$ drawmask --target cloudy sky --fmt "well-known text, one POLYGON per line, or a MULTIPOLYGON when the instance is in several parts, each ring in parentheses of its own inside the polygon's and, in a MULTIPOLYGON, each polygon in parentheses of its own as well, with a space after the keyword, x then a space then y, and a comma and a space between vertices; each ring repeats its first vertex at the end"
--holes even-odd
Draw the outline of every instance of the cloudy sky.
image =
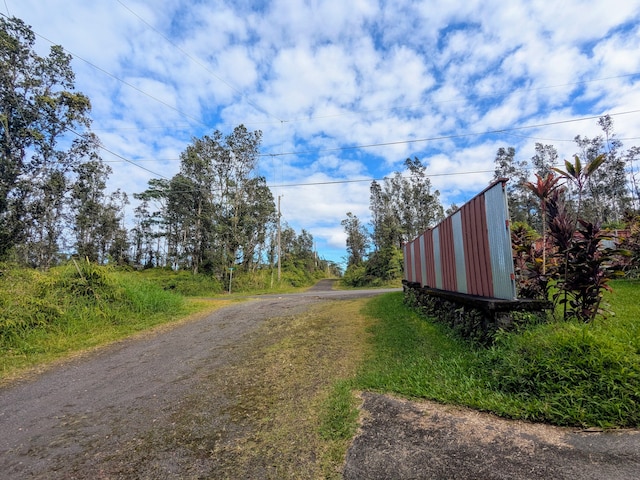
POLYGON ((452 202, 463 203, 485 187, 491 178, 497 148, 515 146, 518 159, 531 159, 536 142, 555 145, 563 159, 576 153, 573 137, 598 135, 597 116, 611 114, 616 132, 626 146, 640 145, 640 0, 426 0, 270 0, 2 0, 1 13, 22 19, 34 29, 41 54, 57 43, 72 54, 78 89, 92 100, 93 129, 104 145, 103 157, 114 170, 110 185, 131 194, 145 190, 149 178, 170 177, 179 171, 179 155, 191 141, 217 129, 228 134, 239 124, 264 132, 260 171, 281 201, 283 219, 299 232, 303 227, 312 234, 322 257, 340 262, 345 258, 345 238, 340 222, 350 211, 367 223, 370 181, 401 170, 404 159, 417 156, 426 164, 445 207, 452 202))

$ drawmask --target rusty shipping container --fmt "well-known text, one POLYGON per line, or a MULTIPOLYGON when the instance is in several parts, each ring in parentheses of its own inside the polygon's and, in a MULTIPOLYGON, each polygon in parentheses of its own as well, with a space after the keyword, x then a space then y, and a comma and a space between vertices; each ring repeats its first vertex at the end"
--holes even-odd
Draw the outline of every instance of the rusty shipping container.
POLYGON ((480 296, 512 300, 516 298, 516 293, 508 210, 505 187, 507 179, 499 179, 490 184, 487 188, 464 205, 456 212, 403 247, 404 253, 405 279, 432 288, 480 296))

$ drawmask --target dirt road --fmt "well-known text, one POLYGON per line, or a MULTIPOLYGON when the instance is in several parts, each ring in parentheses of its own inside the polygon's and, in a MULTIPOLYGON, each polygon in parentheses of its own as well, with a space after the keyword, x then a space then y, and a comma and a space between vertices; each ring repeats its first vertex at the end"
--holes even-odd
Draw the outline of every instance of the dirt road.
MULTIPOLYGON (((128 465, 131 451, 148 445, 155 432, 178 432, 185 426, 174 425, 177 413, 189 408, 186 404, 201 393, 216 396, 212 403, 220 410, 215 424, 208 423, 208 428, 230 429, 239 427, 229 424, 225 409, 234 399, 226 398, 224 387, 213 393, 205 385, 215 372, 241 360, 247 344, 261 324, 270 318, 297 314, 320 302, 374 295, 382 291, 331 291, 331 282, 322 282, 303 294, 263 296, 219 310, 199 320, 185 323, 175 328, 120 342, 73 360, 33 378, 0 389, 0 476, 1 480, 35 478, 50 479, 99 478, 205 478, 206 466, 200 458, 193 458, 192 450, 151 451, 146 454, 145 465, 128 465)), ((135 461, 139 463, 144 455, 138 454, 135 461)), ((190 431, 190 441, 196 441, 190 431)))
MULTIPOLYGON (((232 478, 216 474, 214 456, 217 447, 211 431, 222 437, 253 426, 232 421, 229 411, 236 400, 223 373, 246 357, 262 324, 270 319, 300 314, 323 302, 374 295, 381 291, 330 291, 330 283, 324 282, 304 294, 259 297, 215 312, 200 319, 115 344, 57 366, 40 375, 0 389, 0 479, 140 479, 232 478)), ((348 453, 344 473, 345 479, 430 478, 522 478, 623 479, 640 478, 640 435, 633 431, 616 434, 586 433, 500 420, 474 412, 423 402, 410 402, 382 395, 363 393, 363 424, 348 453)), ((266 478, 256 474, 248 478, 266 478)))

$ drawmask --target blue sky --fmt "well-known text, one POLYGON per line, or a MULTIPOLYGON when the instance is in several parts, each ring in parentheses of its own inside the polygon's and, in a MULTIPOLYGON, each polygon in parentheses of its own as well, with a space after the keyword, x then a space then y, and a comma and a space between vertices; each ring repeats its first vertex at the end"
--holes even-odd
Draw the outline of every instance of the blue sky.
POLYGON ((149 179, 177 174, 180 154, 192 139, 218 130, 229 133, 238 123, 264 132, 260 170, 281 200, 283 219, 299 232, 303 227, 313 235, 321 256, 341 263, 345 256, 345 237, 340 222, 350 210, 365 222, 369 220, 369 182, 401 170, 404 159, 416 156, 426 163, 444 206, 463 203, 485 187, 491 178, 497 148, 515 146, 519 160, 533 157, 535 142, 555 145, 563 159, 575 154, 574 135, 594 136, 599 133, 594 116, 612 114, 616 132, 626 146, 640 145, 640 0, 495 1, 491 0, 386 1, 346 0, 277 1, 85 0, 2 0, 1 12, 21 18, 38 34, 38 47, 45 54, 51 42, 62 45, 74 58, 77 88, 92 99, 93 128, 107 150, 102 155, 114 170, 109 186, 131 194, 145 190, 149 179))

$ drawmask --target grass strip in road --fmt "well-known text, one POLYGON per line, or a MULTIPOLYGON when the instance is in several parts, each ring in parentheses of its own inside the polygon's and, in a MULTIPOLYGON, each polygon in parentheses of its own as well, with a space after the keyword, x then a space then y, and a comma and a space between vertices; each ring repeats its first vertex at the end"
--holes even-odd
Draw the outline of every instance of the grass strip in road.
POLYGON ((247 345, 238 346, 241 361, 219 370, 203 381, 198 391, 185 400, 172 419, 173 427, 163 433, 157 431, 145 441, 145 446, 136 446, 141 458, 125 460, 130 465, 143 464, 148 451, 175 451, 182 448, 185 464, 200 465, 196 476, 224 479, 251 478, 276 479, 341 479, 341 471, 347 447, 353 435, 357 411, 349 380, 353 378, 362 361, 367 344, 365 336, 368 320, 361 312, 366 299, 326 303, 313 307, 304 314, 270 319, 255 332, 247 345), (340 408, 335 425, 327 424, 327 414, 340 408), (336 426, 345 430, 336 435, 334 430, 336 426), (344 423, 344 411, 349 421, 344 423))

